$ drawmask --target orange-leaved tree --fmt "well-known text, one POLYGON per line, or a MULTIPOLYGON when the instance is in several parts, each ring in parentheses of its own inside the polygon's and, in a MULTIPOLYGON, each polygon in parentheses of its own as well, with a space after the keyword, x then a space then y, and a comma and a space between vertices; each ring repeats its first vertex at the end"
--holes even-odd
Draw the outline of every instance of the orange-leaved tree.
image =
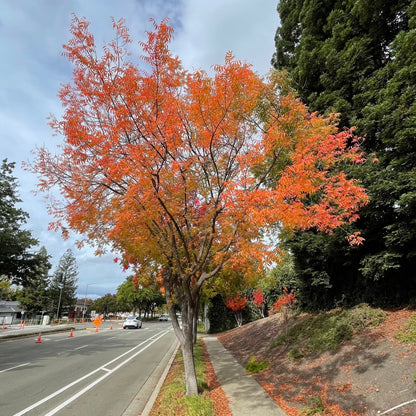
POLYGON ((243 319, 242 316, 242 312, 245 308, 248 302, 247 298, 242 294, 238 294, 238 295, 232 298, 227 299, 226 302, 226 307, 230 309, 233 313, 238 327, 242 326, 243 319))
POLYGON ((287 288, 283 286, 283 294, 274 304, 271 311, 272 313, 281 312, 283 321, 285 328, 286 333, 287 331, 287 324, 289 319, 289 315, 291 311, 293 311, 297 304, 297 300, 293 289, 289 292, 287 288))
POLYGON ((253 303, 258 309, 261 317, 264 317, 264 311, 265 301, 264 296, 261 290, 261 288, 257 288, 254 292, 253 290, 252 296, 253 300, 252 301, 253 303))
POLYGON ((272 73, 264 80, 252 70, 250 65, 236 60, 231 53, 226 53, 224 65, 215 65, 211 76, 201 70, 187 71, 169 49, 173 29, 164 20, 147 33, 147 41, 140 44, 143 51, 143 69, 130 61, 128 50, 131 40, 123 20, 113 22, 116 38, 99 51, 84 19, 74 17, 71 25, 72 38, 64 47, 64 54, 74 65, 73 82, 62 87, 59 96, 65 109, 61 119, 51 118, 51 126, 64 140, 60 151, 52 153, 45 148, 38 149, 32 169, 39 174, 39 186, 44 192, 57 185, 63 199, 51 201, 50 208, 57 220, 53 225, 58 230, 74 229, 101 252, 109 246, 121 255, 123 265, 143 274, 143 268, 162 281, 175 332, 180 342, 184 358, 187 394, 198 394, 193 357, 193 338, 201 289, 206 281, 226 269, 264 268, 274 257, 276 250, 265 243, 268 232, 277 228, 330 230, 357 218, 357 209, 368 200, 365 191, 338 168, 344 162, 358 163, 361 158, 357 142, 351 131, 337 132, 335 117, 325 118, 308 112, 306 107, 291 94, 282 97, 277 76, 272 73), (178 325, 174 311, 174 302, 180 305, 183 326, 178 325))

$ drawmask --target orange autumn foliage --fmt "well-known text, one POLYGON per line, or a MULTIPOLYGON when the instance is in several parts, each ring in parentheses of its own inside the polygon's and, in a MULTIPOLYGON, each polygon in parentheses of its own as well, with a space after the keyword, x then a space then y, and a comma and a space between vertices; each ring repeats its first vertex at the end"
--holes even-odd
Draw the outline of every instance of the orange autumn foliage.
MULTIPOLYGON (((62 201, 52 199, 49 208, 57 221, 51 226, 67 235, 68 229, 77 231, 102 254, 109 246, 120 255, 123 266, 138 271, 144 266, 149 275, 161 277, 169 309, 178 300, 189 325, 173 325, 186 355, 185 372, 192 346, 193 321, 203 284, 224 269, 253 272, 253 264, 260 270, 277 259, 278 249, 266 243, 277 229, 292 230, 314 228, 328 232, 359 217, 357 212, 368 200, 366 193, 356 180, 348 178, 340 168, 347 163, 359 163, 363 160, 358 141, 351 130, 337 132, 335 116, 325 117, 312 113, 293 95, 282 96, 279 76, 272 72, 264 79, 254 72, 249 64, 237 60, 229 51, 223 64, 213 66, 213 76, 202 70, 187 71, 168 48, 174 31, 166 19, 147 33, 147 41, 141 43, 143 68, 131 62, 129 34, 123 20, 112 22, 117 37, 98 51, 87 21, 74 16, 71 27, 72 37, 64 47, 64 54, 74 65, 73 82, 62 86, 59 94, 64 110, 62 118, 51 117, 50 125, 64 140, 56 155, 45 148, 38 149, 32 168, 39 176, 39 189, 48 193, 52 187, 58 187, 62 201)), ((187 392, 198 392, 192 369, 187 381, 187 392)), ((350 241, 357 244, 362 237, 355 235, 350 241)))
MULTIPOLYGON (((110 245, 120 255, 123 266, 138 269, 144 265, 162 278, 167 297, 187 298, 194 305, 204 282, 226 268, 242 271, 256 267, 261 270, 276 259, 277 249, 266 242, 276 229, 299 230, 314 228, 328 232, 358 218, 358 209, 369 201, 365 191, 356 180, 349 178, 340 168, 347 163, 360 163, 363 159, 353 130, 337 131, 335 116, 325 117, 312 113, 292 93, 282 97, 279 75, 272 72, 264 79, 254 72, 249 64, 238 61, 229 51, 223 64, 213 66, 213 76, 202 70, 187 71, 168 48, 174 31, 166 19, 147 33, 147 41, 141 42, 143 66, 132 63, 129 51, 131 40, 123 20, 112 22, 117 36, 99 52, 86 20, 74 17, 71 28, 72 37, 64 47, 64 54, 74 65, 73 82, 62 87, 59 96, 65 111, 60 119, 51 117, 50 125, 64 140, 56 155, 45 148, 39 149, 32 167, 39 175, 39 189, 46 192, 57 186, 63 200, 51 199, 50 210, 57 220, 52 226, 66 235, 69 229, 76 230, 101 253, 110 245)), ((362 243, 362 236, 352 235, 349 242, 357 244, 362 243)))
MULTIPOLYGON (((156 260, 157 264, 172 264, 176 273, 184 273, 189 280, 199 271, 199 282, 214 274, 227 263, 234 267, 256 262, 261 266, 273 260, 275 251, 260 241, 269 228, 279 223, 288 229, 305 229, 313 227, 327 231, 358 218, 357 210, 367 202, 366 192, 335 166, 346 161, 357 163, 363 159, 352 130, 337 132, 334 117, 326 118, 308 112, 306 107, 292 95, 280 97, 278 77, 271 74, 265 82, 247 64, 236 60, 230 52, 226 54, 225 63, 214 67, 215 75, 211 77, 203 71, 187 72, 168 48, 173 29, 164 21, 148 34, 148 41, 142 43, 144 61, 152 70, 140 70, 128 60, 127 44, 131 42, 123 21, 113 22, 118 38, 107 45, 100 56, 85 20, 74 17, 72 25, 73 38, 64 47, 67 58, 75 64, 73 84, 63 85, 59 95, 66 111, 60 121, 52 117, 51 126, 65 138, 60 154, 53 155, 44 148, 39 150, 33 169, 40 174, 39 188, 46 191, 56 184, 64 198, 60 206, 54 200, 50 209, 57 218, 56 229, 66 223, 100 248, 112 242, 115 250, 122 253, 125 264, 132 265, 156 260)), ((349 241, 361 242, 359 235, 349 241)))
POLYGON ((237 295, 236 297, 227 299, 226 303, 226 307, 230 309, 234 312, 237 312, 243 310, 246 306, 248 301, 246 297, 242 295, 237 295))
POLYGON ((271 313, 275 313, 283 309, 283 310, 287 310, 292 309, 296 306, 297 302, 297 300, 293 290, 289 292, 287 288, 285 286, 283 289, 283 296, 277 299, 272 308, 271 313))

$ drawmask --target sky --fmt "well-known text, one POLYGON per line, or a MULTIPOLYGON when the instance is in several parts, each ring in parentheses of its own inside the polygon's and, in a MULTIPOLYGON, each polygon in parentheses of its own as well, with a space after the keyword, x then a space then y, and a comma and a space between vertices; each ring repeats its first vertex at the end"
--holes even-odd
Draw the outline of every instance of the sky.
POLYGON ((48 224, 54 219, 47 214, 45 197, 41 194, 34 195, 38 177, 22 168, 22 162, 34 161, 33 151, 42 146, 52 150, 63 141, 62 137, 54 136, 46 118, 51 114, 59 117, 63 110, 57 95, 61 84, 71 83, 73 66, 62 55, 62 47, 71 37, 69 29, 73 14, 88 19, 97 47, 112 40, 114 35, 111 19, 125 18, 138 57, 142 52, 136 42, 146 40, 145 31, 152 30, 151 17, 158 23, 165 18, 169 18, 169 23, 174 29, 174 37, 170 47, 171 51, 181 59, 185 68, 189 70, 203 69, 209 72, 213 65, 223 63, 226 52, 231 51, 238 59, 252 64, 255 71, 264 76, 269 70, 274 48, 274 35, 279 23, 278 15, 276 10, 277 0, 58 0, 0 0, 0 158, 16 164, 13 174, 17 179, 19 195, 23 202, 18 206, 29 214, 29 219, 23 228, 31 231, 33 237, 39 240, 39 247, 44 246, 51 257, 52 273, 56 268, 60 259, 67 249, 71 249, 76 258, 78 269, 78 296, 96 299, 108 293, 116 293, 118 287, 128 276, 114 261, 111 252, 100 257, 94 256, 94 248, 88 246, 78 249, 75 243, 78 237, 73 233, 68 240, 63 240, 60 233, 48 230, 48 224))

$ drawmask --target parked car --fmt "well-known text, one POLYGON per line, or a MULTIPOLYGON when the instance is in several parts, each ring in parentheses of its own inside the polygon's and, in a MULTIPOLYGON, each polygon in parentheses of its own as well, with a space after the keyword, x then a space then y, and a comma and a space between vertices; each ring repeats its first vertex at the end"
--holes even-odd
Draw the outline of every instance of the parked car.
POLYGON ((123 323, 123 329, 132 328, 137 329, 142 328, 142 322, 138 317, 132 316, 128 316, 124 322, 123 323))
POLYGON ((159 321, 168 321, 168 315, 166 314, 161 314, 159 318, 159 321))

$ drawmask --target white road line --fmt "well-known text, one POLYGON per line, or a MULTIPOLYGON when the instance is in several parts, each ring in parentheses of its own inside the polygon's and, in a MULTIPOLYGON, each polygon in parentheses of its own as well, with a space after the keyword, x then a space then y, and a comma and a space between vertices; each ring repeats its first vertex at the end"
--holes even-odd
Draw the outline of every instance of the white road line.
MULTIPOLYGON (((44 416, 52 416, 54 415, 76 399, 84 394, 96 385, 116 371, 138 355, 148 348, 157 341, 170 331, 164 331, 164 332, 148 344, 131 356, 101 377, 86 387, 58 406, 44 416)), ((106 370, 102 367, 101 368, 102 370, 106 370)))
POLYGON ((73 349, 73 351, 80 350, 80 349, 88 347, 88 343, 87 345, 84 345, 73 349))
POLYGON ((12 367, 2 370, 0 370, 0 373, 12 370, 16 368, 17 368, 28 365, 29 363, 30 365, 29 361, 28 363, 25 363, 12 367))
POLYGON ((134 354, 110 371, 74 395, 69 399, 44 416, 51 416, 79 397, 87 391, 103 380, 139 354, 145 350, 151 345, 165 335, 171 331, 167 330, 158 333, 117 357, 112 360, 89 373, 67 385, 19 412, 12 416, 21 416, 53 398, 99 371, 103 371, 103 368, 111 364, 145 344, 150 341, 150 343, 134 354))
POLYGON ((412 399, 412 400, 402 403, 392 408, 387 410, 382 413, 379 414, 382 415, 383 415, 399 408, 405 406, 414 402, 416 402, 416 399, 412 399))

